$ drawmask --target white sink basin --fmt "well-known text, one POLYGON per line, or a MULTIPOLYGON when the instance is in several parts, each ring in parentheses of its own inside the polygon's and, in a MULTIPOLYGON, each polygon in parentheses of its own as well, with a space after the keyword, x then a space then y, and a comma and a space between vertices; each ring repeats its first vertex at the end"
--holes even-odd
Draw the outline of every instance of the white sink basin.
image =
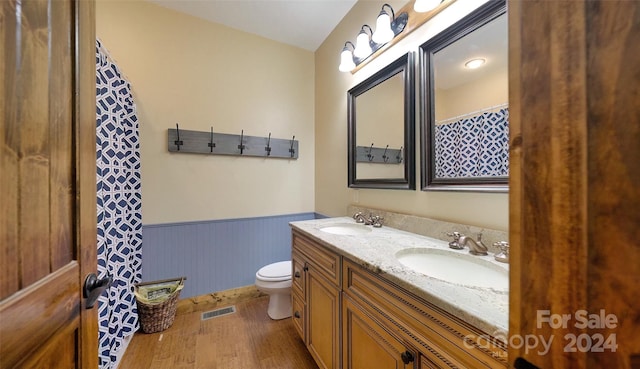
POLYGON ((332 234, 339 235, 359 235, 371 232, 371 229, 362 224, 344 223, 337 223, 339 224, 334 224, 322 227, 320 231, 332 234))
POLYGON ((476 256, 446 250, 423 248, 412 248, 399 251, 396 254, 396 259, 402 264, 410 269, 436 279, 462 286, 481 288, 489 288, 496 291, 503 292, 508 292, 509 281, 507 269, 476 256))

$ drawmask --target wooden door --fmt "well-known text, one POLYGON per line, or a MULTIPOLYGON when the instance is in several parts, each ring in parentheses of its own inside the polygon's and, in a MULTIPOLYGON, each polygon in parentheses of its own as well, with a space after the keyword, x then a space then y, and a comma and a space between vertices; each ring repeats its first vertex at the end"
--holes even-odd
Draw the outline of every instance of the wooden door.
POLYGON ((415 368, 417 363, 417 355, 415 350, 409 350, 401 340, 392 335, 372 318, 344 293, 342 301, 343 307, 343 369, 375 368, 380 369, 404 369, 415 368))
POLYGON ((86 310, 82 298, 82 287, 86 274, 96 271, 95 80, 95 18, 93 1, 85 0, 0 0, 0 86, 0 207, 0 368, 96 368, 98 359, 97 309, 86 310))
POLYGON ((318 365, 322 369, 336 369, 340 368, 339 355, 340 302, 340 291, 326 279, 311 265, 310 265, 306 275, 307 283, 307 347, 318 365))
POLYGON ((640 368, 640 245, 640 47, 640 1, 509 1, 509 56, 511 157, 510 196, 510 335, 509 362, 519 369, 526 361, 541 368, 640 368), (542 339, 551 344, 544 348, 542 339))

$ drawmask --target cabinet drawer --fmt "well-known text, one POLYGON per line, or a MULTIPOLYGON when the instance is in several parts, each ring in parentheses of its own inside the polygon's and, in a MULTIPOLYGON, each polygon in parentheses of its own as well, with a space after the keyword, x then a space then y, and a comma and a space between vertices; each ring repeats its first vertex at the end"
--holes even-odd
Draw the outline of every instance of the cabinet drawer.
POLYGON ((305 295, 305 274, 304 266, 305 262, 303 257, 298 253, 294 251, 292 254, 292 287, 293 291, 299 293, 304 299, 305 295))
POLYGON ((292 318, 294 326, 296 330, 304 342, 306 342, 304 334, 305 330, 304 331, 305 313, 305 305, 303 297, 302 299, 295 291, 291 294, 292 298, 292 318))
POLYGON ((328 250, 305 237, 294 231, 292 236, 293 238, 293 252, 302 254, 308 262, 312 263, 317 271, 321 274, 336 286, 340 286, 340 277, 341 271, 340 256, 328 250))
POLYGON ((482 339, 482 345, 475 344, 475 340, 467 340, 465 345, 465 337, 490 337, 486 333, 481 331, 424 300, 406 291, 380 276, 366 270, 345 258, 343 265, 343 289, 348 295, 379 314, 390 329, 396 331, 406 340, 413 343, 428 360, 424 360, 425 364, 432 362, 443 368, 503 368, 507 367, 506 354, 506 345, 494 339, 489 341, 482 339))

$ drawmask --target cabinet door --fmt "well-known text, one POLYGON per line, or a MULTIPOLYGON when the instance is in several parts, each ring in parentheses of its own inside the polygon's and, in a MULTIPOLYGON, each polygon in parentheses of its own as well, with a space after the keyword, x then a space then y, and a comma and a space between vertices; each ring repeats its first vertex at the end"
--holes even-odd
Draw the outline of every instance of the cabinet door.
POLYGON ((339 369, 339 364, 340 297, 340 291, 332 284, 328 281, 310 264, 306 273, 307 285, 307 346, 311 354, 314 358, 320 369, 339 369))
POLYGON ((416 351, 408 347, 399 339, 391 334, 374 320, 359 306, 344 293, 342 300, 343 308, 343 369, 358 369, 365 368, 388 369, 403 369, 416 368, 417 357, 416 351))

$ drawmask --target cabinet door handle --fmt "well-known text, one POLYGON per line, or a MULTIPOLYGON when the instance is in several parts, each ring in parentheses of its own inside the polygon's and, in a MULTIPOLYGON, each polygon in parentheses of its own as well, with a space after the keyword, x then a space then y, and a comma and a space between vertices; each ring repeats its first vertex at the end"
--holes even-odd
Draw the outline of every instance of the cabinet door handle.
POLYGON ((308 266, 304 266, 303 269, 303 271, 306 271, 304 272, 308 271, 309 267, 308 269, 308 266))
POLYGON ((404 364, 409 364, 409 363, 414 361, 414 357, 412 353, 408 351, 406 351, 401 354, 401 358, 404 364))
POLYGON ((300 318, 301 317, 299 311, 295 311, 294 313, 294 317, 296 318, 300 318))
POLYGON ((299 278, 300 278, 301 275, 299 271, 297 271, 294 273, 294 277, 299 278))

